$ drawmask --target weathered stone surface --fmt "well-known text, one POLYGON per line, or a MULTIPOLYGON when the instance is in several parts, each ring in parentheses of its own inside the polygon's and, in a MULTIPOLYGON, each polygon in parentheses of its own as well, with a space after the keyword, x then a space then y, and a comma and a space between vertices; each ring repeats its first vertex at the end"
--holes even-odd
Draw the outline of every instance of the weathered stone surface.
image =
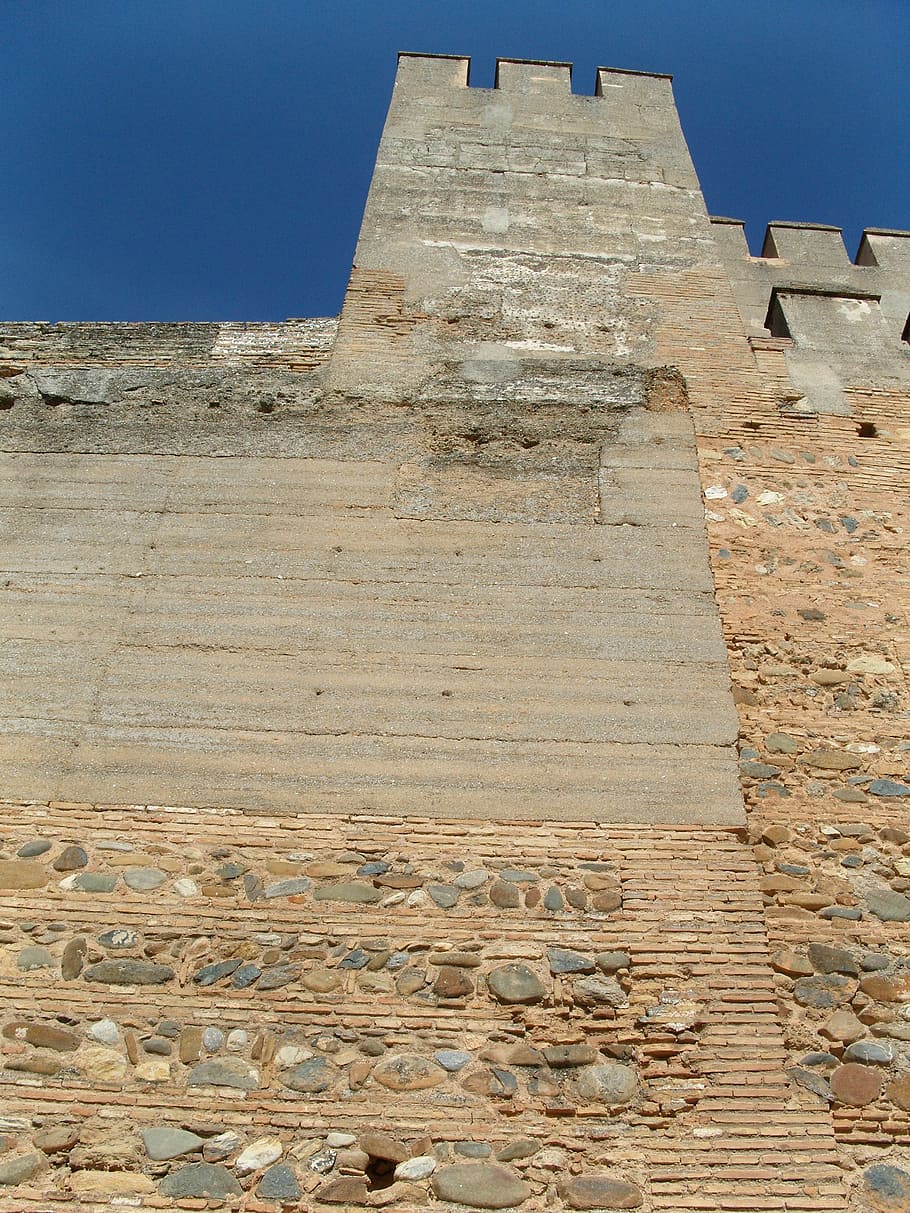
POLYGON ((793 992, 796 1002, 801 1005, 821 1009, 833 1008, 848 1001, 856 987, 856 982, 845 976, 837 974, 827 974, 823 976, 800 978, 795 981, 793 992))
POLYGON ((277 1137, 265 1136, 254 1141, 241 1152, 234 1165, 237 1176, 243 1176, 269 1166, 280 1158, 283 1152, 283 1147, 281 1142, 277 1137))
POLYGON ((542 1001, 546 994, 545 988, 535 973, 526 966, 518 963, 511 963, 499 967, 491 971, 487 978, 488 988, 497 1000, 506 1004, 531 1004, 542 1001))
POLYGON ((831 1091, 838 1102, 852 1106, 862 1106, 875 1101, 881 1093, 882 1079, 880 1073, 866 1066, 849 1061, 835 1069, 830 1078, 831 1091))
POLYGON ((332 1180, 318 1188, 314 1194, 315 1199, 323 1203, 344 1205, 349 1204, 367 1204, 367 1185, 364 1179, 352 1177, 343 1177, 332 1180))
POLYGON ((575 1177, 560 1184, 560 1194, 570 1208, 580 1210, 592 1210, 596 1209, 623 1210, 640 1208, 644 1202, 641 1190, 634 1184, 603 1174, 590 1174, 575 1177))
POLYGON ((29 1181, 46 1168, 47 1163, 43 1153, 36 1151, 18 1155, 8 1159, 0 1159, 0 1186, 16 1186, 29 1181))
POLYGON ((317 1056, 297 1064, 281 1076, 281 1081, 292 1090, 307 1094, 316 1094, 329 1090, 335 1080, 337 1072, 335 1066, 325 1058, 317 1056))
POLYGON ((865 894, 865 899, 871 913, 883 921, 890 922, 905 922, 910 921, 910 898, 892 890, 882 888, 880 889, 868 889, 865 894))
POLYGON ((577 979, 572 985, 572 990, 575 1000, 582 1005, 601 1004, 617 1007, 625 1005, 627 1001, 627 996, 621 985, 612 978, 595 975, 577 979))
POLYGON ((62 872, 72 871, 84 867, 88 862, 88 855, 83 847, 76 845, 69 845, 55 859, 52 866, 55 871, 62 872))
POLYGON ((862 767, 863 762, 861 757, 846 751, 821 748, 816 748, 802 755, 801 761, 811 768, 838 771, 856 770, 862 767))
POLYGON ((101 961, 86 968, 83 975, 85 981, 103 983, 113 985, 158 985, 173 979, 174 971, 170 966, 148 961, 126 959, 120 960, 101 961))
POLYGON ((394 1179, 399 1180, 419 1181, 429 1177, 437 1167, 437 1160, 432 1155, 419 1155, 400 1162, 395 1168, 394 1179))
POLYGON ((44 1153, 50 1155, 66 1152, 79 1141, 79 1128, 72 1125, 62 1125, 47 1129, 35 1134, 34 1141, 35 1147, 44 1153))
POLYGON ((446 1079, 446 1072, 434 1061, 415 1054, 398 1053, 382 1059, 373 1070, 373 1078, 382 1085, 394 1091, 411 1091, 425 1089, 438 1085, 446 1079))
POLYGON ((410 1154, 408 1147, 401 1141, 386 1134, 373 1131, 361 1133, 359 1137, 359 1147, 372 1157, 399 1163, 407 1159, 410 1154))
POLYGON ((876 1213, 910 1213, 910 1173, 888 1163, 876 1163, 864 1171, 863 1182, 864 1196, 876 1213))
POLYGON ((808 958, 817 972, 824 973, 839 973, 850 976, 857 976, 859 971, 855 957, 849 950, 818 943, 811 943, 807 950, 808 958))
POLYGON ((189 1164, 173 1172, 164 1178, 159 1186, 160 1193, 164 1196, 176 1199, 181 1198, 199 1198, 206 1197, 217 1200, 223 1200, 231 1196, 238 1196, 242 1194, 242 1189, 232 1173, 223 1165, 202 1162, 189 1164))
POLYGON ((555 975, 571 973, 590 974, 595 971, 595 963, 593 959, 567 949, 555 947, 548 947, 547 954, 551 973, 555 975))
POLYGON ((163 1127, 141 1129, 141 1134, 146 1151, 153 1161, 164 1161, 179 1157, 182 1155, 192 1153, 202 1148, 203 1139, 195 1134, 179 1128, 163 1127))
POLYGON ((301 1190, 293 1169, 288 1164, 277 1164, 268 1168, 265 1172, 256 1188, 256 1194, 259 1199, 291 1203, 300 1200, 301 1190))
POLYGON ((498 1164, 467 1163, 442 1167, 432 1176, 431 1185, 437 1199, 484 1209, 495 1209, 508 1208, 520 1205, 531 1196, 531 1188, 511 1169, 498 1164))
POLYGON ((259 1085, 257 1075, 240 1059, 227 1058, 223 1060, 210 1060, 199 1063, 190 1072, 187 1079, 187 1086, 222 1086, 246 1091, 255 1090, 259 1085))
POLYGON ((576 1079, 576 1088, 580 1099, 617 1106, 627 1105, 635 1099, 638 1093, 638 1079, 635 1070, 630 1067, 617 1062, 609 1062, 581 1069, 576 1079))
POLYGON ((450 966, 444 966, 439 969, 433 988, 438 997, 449 999, 463 998, 474 992, 474 985, 470 978, 463 969, 450 966))

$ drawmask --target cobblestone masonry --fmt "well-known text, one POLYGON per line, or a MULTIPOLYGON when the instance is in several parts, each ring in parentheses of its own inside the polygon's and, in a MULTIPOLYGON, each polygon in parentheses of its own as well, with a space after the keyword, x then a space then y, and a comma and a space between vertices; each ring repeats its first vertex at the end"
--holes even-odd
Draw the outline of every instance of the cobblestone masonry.
POLYGON ((909 236, 870 230, 852 266, 832 228, 772 223, 762 258, 749 258, 736 222, 706 216, 665 78, 601 70, 595 98, 570 94, 568 65, 500 62, 494 91, 468 88, 466 59, 403 57, 341 320, 262 325, 2 325, 4 805, 0 876, 1 1210, 141 1208, 478 1208, 910 1211, 910 922, 907 558, 909 236))

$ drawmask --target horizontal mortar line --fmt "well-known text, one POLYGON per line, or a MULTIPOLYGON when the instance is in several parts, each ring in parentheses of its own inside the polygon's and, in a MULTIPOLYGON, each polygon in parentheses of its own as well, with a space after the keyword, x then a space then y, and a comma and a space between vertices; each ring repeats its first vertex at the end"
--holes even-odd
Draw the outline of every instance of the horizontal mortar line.
MULTIPOLYGON (((128 581, 139 579, 146 580, 191 579, 197 583, 203 581, 226 581, 234 585, 244 582, 276 582, 326 585, 444 587, 448 589, 465 588, 465 581, 428 580, 368 577, 358 578, 344 578, 308 577, 295 574, 235 573, 230 571, 231 561, 225 561, 221 569, 214 571, 199 570, 171 572, 150 571, 132 572, 107 572, 93 569, 50 572, 28 568, 0 567, 0 574, 27 577, 79 578, 84 581, 104 578, 128 581)), ((671 593, 709 595, 711 590, 664 583, 658 585, 579 583, 549 580, 529 582, 509 581, 490 581, 485 588, 498 588, 506 591, 533 590, 611 592, 619 590, 629 593, 671 593)), ((705 618, 705 614, 689 616, 677 611, 667 617, 675 619, 705 618)), ((145 550, 137 546, 137 555, 145 550)))
MULTIPOLYGON (((130 724, 75 720, 67 717, 32 716, 0 717, 0 721, 74 726, 75 730, 90 731, 118 730, 130 735, 129 740, 135 741, 138 733, 141 740, 154 744, 154 738, 140 736, 146 732, 224 733, 248 736, 329 737, 348 737, 362 739, 391 739, 425 741, 475 742, 507 746, 542 745, 612 746, 635 747, 650 751, 655 746, 688 751, 694 749, 715 750, 725 753, 732 750, 733 742, 641 741, 617 741, 604 738, 591 740, 568 737, 536 737, 508 738, 484 735, 401 733, 385 731, 327 730, 310 730, 291 728, 258 728, 252 725, 234 724, 140 723, 130 724)), ((61 736, 60 741, 67 745, 73 738, 61 736)), ((254 810, 258 815, 270 810, 254 810)))

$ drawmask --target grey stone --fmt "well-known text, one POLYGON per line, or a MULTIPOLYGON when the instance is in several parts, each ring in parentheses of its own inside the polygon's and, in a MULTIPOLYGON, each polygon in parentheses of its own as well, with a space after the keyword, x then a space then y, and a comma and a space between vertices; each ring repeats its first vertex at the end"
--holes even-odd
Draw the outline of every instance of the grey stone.
POLYGON ((545 988, 535 973, 526 966, 518 963, 511 963, 499 967, 491 971, 487 978, 487 983, 490 991, 498 1001, 507 1004, 530 1004, 542 1001, 546 994, 545 988))
POLYGON ((759 779, 770 779, 780 774, 780 768, 773 765, 756 761, 740 762, 740 770, 742 774, 748 778, 759 779))
POLYGON ((829 1052, 825 1051, 815 1051, 805 1055, 802 1059, 801 1064, 805 1066, 814 1066, 835 1067, 838 1063, 838 1058, 829 1052))
POLYGON ((819 911, 819 917, 827 919, 833 919, 838 918, 851 921, 857 921, 862 919, 862 911, 857 907, 851 907, 835 905, 835 906, 826 907, 819 911))
POLYGON ((167 881, 167 874, 159 869, 153 868, 137 867, 126 869, 123 876, 124 882, 131 890, 139 892, 154 891, 167 881))
POLYGON ((44 839, 40 839, 23 844, 16 852, 17 857, 23 859, 36 857, 44 854, 51 849, 51 842, 44 839))
POLYGON ((525 1138, 521 1138, 511 1142, 496 1154, 498 1161, 504 1162, 521 1160, 532 1156, 541 1150, 541 1141, 525 1138))
POLYGON ((17 967, 23 971, 32 971, 38 969, 56 967, 56 961, 53 955, 45 948, 41 946, 30 946, 23 949, 17 957, 17 967))
POLYGON ((156 1127, 141 1130, 142 1139, 149 1157, 154 1161, 166 1161, 201 1149, 204 1140, 195 1134, 182 1129, 169 1127, 156 1127))
POLYGON ((118 877, 116 873, 90 873, 80 872, 72 878, 72 883, 71 887, 75 890, 88 893, 100 893, 105 894, 113 892, 116 886, 118 877))
POLYGON ((435 904, 441 908, 446 909, 453 908, 458 902, 460 895, 460 890, 453 885, 433 884, 427 885, 427 892, 435 904))
POLYGON ((136 946, 138 939, 137 932, 124 928, 116 928, 107 931, 98 936, 98 941, 105 947, 110 949, 129 948, 136 946))
POLYGON ((257 981, 261 974, 261 969, 254 963, 247 963, 242 965, 234 972, 231 983, 234 988, 241 989, 245 989, 251 986, 257 981))
POLYGON ((894 1051, 892 1046, 888 1044, 883 1044, 867 1041, 856 1041, 848 1046, 843 1055, 845 1061, 873 1065, 890 1065, 894 1059, 894 1051))
POLYGON ((211 1026, 205 1029, 202 1035, 202 1043, 204 1048, 211 1053, 218 1052, 224 1043, 224 1034, 219 1028, 211 1026))
POLYGON ((604 973, 611 974, 621 969, 629 969, 631 965, 631 958, 628 952, 617 950, 595 954, 594 958, 596 966, 604 973))
POLYGON ((786 1071, 788 1076, 800 1086, 816 1095, 827 1103, 833 1102, 833 1096, 828 1081, 818 1074, 810 1070, 799 1067, 794 1067, 786 1071))
POLYGON ((15 1186, 29 1181, 45 1168, 47 1161, 41 1152, 34 1151, 5 1160, 0 1161, 0 1186, 15 1186))
POLYGON ((365 967, 369 962, 370 958, 368 953, 362 949, 354 949, 347 954, 340 962, 339 967, 341 968, 357 970, 365 967))
POLYGON ((85 969, 83 976, 85 980, 114 985, 156 985, 172 980, 175 974, 171 967, 153 962, 140 960, 124 959, 98 962, 85 969))
POLYGON ((309 891, 312 887, 313 881, 306 877, 298 877, 284 880, 274 883, 265 887, 263 896, 268 899, 287 896, 298 895, 309 891))
POLYGON ((629 1105, 636 1097, 638 1092, 638 1077, 636 1071, 630 1067, 617 1062, 608 1062, 602 1064, 589 1066, 580 1070, 575 1080, 577 1093, 582 1100, 604 1103, 613 1106, 629 1105))
POLYGON ((360 866, 356 871, 357 876, 371 877, 386 874, 390 869, 391 865, 384 861, 376 860, 378 861, 370 861, 360 866))
POLYGON ((544 905, 547 910, 553 912, 558 912, 564 910, 564 901, 561 893, 558 887, 554 885, 549 887, 544 898, 544 905))
POLYGON ((283 1163, 276 1163, 265 1171, 256 1189, 256 1196, 262 1200, 270 1200, 290 1203, 298 1201, 301 1195, 301 1190, 295 1174, 290 1165, 283 1163))
POLYGON ((876 1200, 876 1209, 884 1213, 908 1213, 910 1209, 910 1173, 902 1169, 887 1163, 878 1163, 868 1168, 864 1173, 864 1187, 876 1200))
POLYGON ((628 997, 622 987, 615 979, 599 975, 593 975, 577 979, 572 985, 574 999, 583 1006, 592 1003, 604 1004, 616 1007, 625 1006, 628 997))
POLYGON ((538 874, 531 871, 506 868, 499 872, 499 879, 512 883, 536 883, 539 879, 538 874))
POLYGON ((591 958, 570 950, 556 947, 548 947, 547 954, 551 973, 555 975, 560 974, 576 973, 589 974, 595 972, 595 963, 591 958))
POLYGON ((488 1143, 473 1141, 459 1141, 454 1144, 454 1148, 455 1152, 464 1157, 479 1159, 491 1157, 492 1150, 488 1143))
POLYGON ((856 961, 852 953, 845 949, 817 943, 813 943, 808 946, 807 952, 808 958, 817 972, 824 973, 838 973, 850 976, 858 976, 859 969, 856 961))
POLYGON ((471 1058, 471 1054, 455 1050, 440 1049, 434 1052, 434 1058, 442 1068, 449 1072, 457 1072, 470 1062, 471 1058))
POLYGON ((829 1009, 847 1002, 855 988, 855 982, 844 976, 837 974, 827 974, 822 976, 798 978, 794 983, 794 998, 799 1005, 822 1009, 829 1009))
POLYGON ((890 779, 881 778, 872 780, 868 787, 868 792, 881 798, 897 798, 910 795, 910 786, 890 779))
POLYGON ((193 982, 203 987, 209 986, 234 973, 239 967, 241 962, 237 959, 212 963, 201 967, 193 976, 193 982))
POLYGON ((476 889, 486 882, 489 878, 489 874, 483 869, 473 869, 456 875, 453 883, 459 888, 467 890, 472 890, 476 889))
POLYGON ((434 1174, 431 1181, 432 1189, 438 1200, 468 1205, 483 1209, 509 1208, 520 1205, 531 1196, 532 1189, 511 1169, 499 1164, 489 1163, 466 1163, 443 1167, 434 1174))
POLYGON ((192 1068, 187 1079, 187 1086, 221 1086, 244 1091, 250 1091, 258 1088, 258 1079, 240 1059, 228 1059, 222 1060, 212 1059, 199 1063, 192 1068))
POLYGON ((297 979, 300 975, 300 966, 288 965, 283 965, 271 968, 264 971, 257 985, 257 992, 262 992, 282 988, 297 979))
POLYGON ((883 921, 905 922, 910 921, 910 899, 901 894, 889 889, 868 889, 865 894, 865 899, 871 913, 883 921))
POLYGON ((333 1085, 335 1069, 325 1058, 317 1056, 302 1062, 288 1070, 281 1078, 282 1083, 291 1089, 305 1094, 317 1094, 327 1090, 333 1085))
POLYGON ((166 1176, 159 1186, 160 1195, 172 1198, 198 1198, 207 1197, 211 1199, 223 1200, 229 1197, 242 1195, 242 1190, 237 1180, 227 1168, 219 1164, 201 1162, 187 1165, 166 1176))

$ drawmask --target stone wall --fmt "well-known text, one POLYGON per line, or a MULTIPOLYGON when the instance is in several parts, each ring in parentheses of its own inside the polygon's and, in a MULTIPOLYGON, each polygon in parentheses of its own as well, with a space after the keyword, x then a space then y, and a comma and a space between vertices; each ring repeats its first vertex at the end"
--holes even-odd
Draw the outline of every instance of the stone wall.
POLYGON ((762 258, 749 258, 734 223, 708 219, 665 77, 600 70, 592 98, 571 93, 569 65, 500 61, 494 90, 469 88, 467 59, 403 56, 342 317, 274 326, 4 326, 0 345, 4 818, 0 864, 1 1209, 188 1208, 485 1208, 905 1212, 910 1209, 910 879, 906 489, 910 472, 907 234, 868 231, 852 267, 834 230, 774 223, 762 258))

